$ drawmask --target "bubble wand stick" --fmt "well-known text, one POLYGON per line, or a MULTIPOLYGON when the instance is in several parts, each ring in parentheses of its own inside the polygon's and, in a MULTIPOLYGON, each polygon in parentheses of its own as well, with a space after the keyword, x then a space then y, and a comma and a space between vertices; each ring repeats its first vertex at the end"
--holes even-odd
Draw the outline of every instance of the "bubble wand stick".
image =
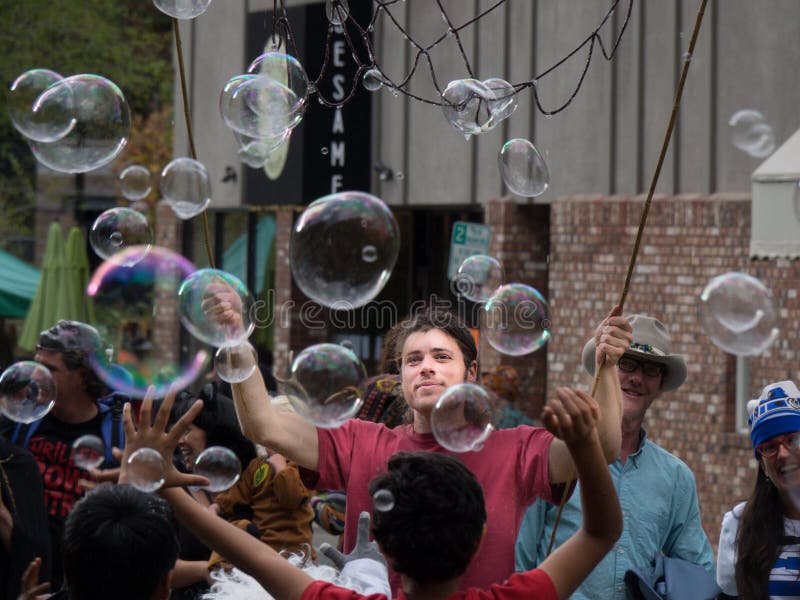
MULTIPOLYGON (((685 56, 681 74, 677 89, 671 114, 657 163, 642 212, 635 242, 630 258, 624 286, 618 304, 621 315, 630 285, 654 192, 657 184, 673 132, 679 109, 684 86, 707 4, 707 0, 702 0, 696 16, 694 27, 688 50, 685 56)), ((547 552, 548 556, 553 548, 556 533, 572 481, 574 477, 574 464, 566 481, 565 489, 560 502, 547 552)), ((591 393, 593 399, 595 397, 599 380, 599 376, 603 368, 607 368, 606 356, 604 354, 595 373, 591 393)))

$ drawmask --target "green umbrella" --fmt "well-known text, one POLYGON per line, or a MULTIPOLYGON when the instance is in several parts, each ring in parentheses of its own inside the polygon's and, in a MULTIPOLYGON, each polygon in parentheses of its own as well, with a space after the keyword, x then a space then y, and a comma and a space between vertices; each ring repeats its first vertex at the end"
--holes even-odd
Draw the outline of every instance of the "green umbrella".
POLYGON ((63 235, 59 223, 53 222, 49 228, 45 253, 42 264, 40 281, 33 300, 30 306, 18 344, 22 348, 29 351, 33 351, 37 344, 41 332, 57 323, 56 308, 61 288, 61 279, 65 260, 63 235))
POLYGON ((56 312, 59 319, 69 319, 94 324, 94 312, 91 300, 86 291, 90 275, 90 270, 85 239, 79 227, 72 226, 69 231, 64 254, 64 262, 61 281, 63 286, 59 294, 56 312))

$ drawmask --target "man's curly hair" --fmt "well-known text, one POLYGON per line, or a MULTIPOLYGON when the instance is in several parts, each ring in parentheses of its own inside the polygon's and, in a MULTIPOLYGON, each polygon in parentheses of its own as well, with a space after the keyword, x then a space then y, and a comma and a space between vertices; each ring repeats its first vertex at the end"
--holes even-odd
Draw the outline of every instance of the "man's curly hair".
POLYGON ((481 487, 474 475, 458 460, 447 455, 429 452, 400 452, 390 458, 387 472, 374 478, 370 483, 369 491, 372 496, 380 489, 390 492, 394 500, 392 508, 385 511, 373 510, 372 534, 382 549, 394 570, 411 578, 419 583, 446 581, 461 576, 466 569, 480 542, 486 518, 485 504, 481 487))

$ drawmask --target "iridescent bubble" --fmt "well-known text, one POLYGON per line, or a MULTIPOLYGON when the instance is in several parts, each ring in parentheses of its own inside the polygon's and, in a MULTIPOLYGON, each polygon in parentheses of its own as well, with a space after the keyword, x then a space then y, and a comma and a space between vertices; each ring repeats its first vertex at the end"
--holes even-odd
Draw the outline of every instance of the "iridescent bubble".
POLYGON ((467 258, 462 262, 454 279, 455 291, 474 302, 486 302, 504 282, 504 272, 501 263, 496 259, 487 255, 474 255, 467 258))
POLYGON ((543 193, 549 185, 549 174, 546 163, 532 143, 527 140, 518 138, 507 141, 501 149, 498 158, 498 165, 503 180, 510 191, 515 194, 527 197, 535 197, 543 193))
POLYGON ((247 68, 248 75, 242 75, 244 81, 231 92, 232 116, 236 116, 237 111, 243 114, 235 119, 253 120, 249 113, 255 114, 256 126, 248 125, 248 131, 239 130, 256 136, 281 135, 285 130, 295 128, 302 119, 310 89, 307 76, 300 62, 293 56, 279 52, 267 52, 256 58, 247 68), (239 102, 244 106, 239 108, 239 102))
POLYGON ((21 361, 11 365, 0 376, 0 413, 13 421, 20 423, 31 423, 45 416, 54 406, 56 395, 56 386, 50 371, 43 365, 37 362, 29 361, 21 361))
POLYGON ((104 339, 109 341, 115 355, 112 359, 116 364, 102 361, 100 356, 93 359, 92 366, 98 376, 113 389, 137 398, 144 398, 149 384, 155 385, 156 397, 163 397, 173 383, 180 389, 187 387, 200 375, 210 356, 206 350, 181 353, 172 343, 180 333, 179 304, 178 291, 185 279, 195 271, 195 267, 185 258, 169 249, 157 246, 147 247, 138 246, 125 249, 105 261, 94 273, 87 288, 88 295, 93 298, 97 327, 104 339))
POLYGON ((229 449, 221 446, 212 446, 205 449, 196 459, 193 471, 194 474, 206 477, 210 483, 203 488, 213 493, 226 490, 233 486, 239 479, 241 472, 241 464, 236 454, 229 449))
POLYGON ((378 69, 374 68, 366 71, 363 76, 362 83, 365 89, 371 92, 379 90, 384 84, 384 79, 381 73, 378 69))
POLYGON ((470 383, 460 383, 447 388, 439 397, 431 414, 431 427, 434 436, 441 446, 454 452, 476 451, 481 449, 485 441, 494 429, 494 409, 490 394, 483 387, 470 383))
POLYGON ((292 362, 289 380, 279 380, 279 391, 288 397, 290 403, 298 414, 317 426, 325 428, 335 428, 356 415, 363 402, 358 384, 366 377, 366 369, 353 351, 338 344, 325 343, 312 346, 302 351, 292 362))
POLYGON ((349 4, 348 0, 326 0, 325 10, 326 12, 326 16, 331 24, 335 26, 340 26, 347 21, 349 10, 349 4))
POLYGON ((132 202, 146 198, 152 189, 151 184, 151 176, 150 172, 147 168, 140 165, 130 165, 120 173, 119 178, 120 191, 124 198, 132 202))
POLYGON ((99 468, 105 460, 105 446, 103 440, 99 437, 95 435, 83 435, 73 442, 70 459, 74 465, 81 469, 88 470, 99 468))
POLYGON ((216 351, 214 361, 215 370, 220 379, 229 383, 239 383, 245 381, 254 373, 258 363, 258 357, 254 347, 248 342, 244 342, 237 346, 225 346, 221 347, 216 351))
POLYGON ((515 356, 528 354, 542 347, 552 337, 549 331, 550 325, 549 306, 544 297, 533 287, 519 283, 512 283, 501 286, 488 300, 484 306, 485 325, 483 330, 490 345, 500 353, 515 356))
POLYGON ((211 0, 153 0, 153 4, 162 12, 174 18, 185 20, 192 19, 204 13, 209 7, 211 0))
POLYGON ((730 128, 732 141, 735 146, 749 155, 758 158, 766 157, 774 151, 776 145, 774 132, 761 112, 751 109, 738 110, 732 115, 728 123, 730 128))
POLYGON ((94 170, 112 161, 127 143, 131 128, 130 110, 122 92, 113 82, 98 75, 83 74, 67 78, 50 86, 36 101, 33 111, 56 112, 68 112, 73 104, 75 124, 67 134, 56 141, 47 143, 30 140, 30 148, 37 160, 45 166, 56 171, 68 173, 79 173, 94 170))
POLYGON ((483 81, 483 84, 492 91, 496 99, 489 101, 489 106, 490 118, 483 128, 484 131, 493 129, 496 125, 510 116, 516 109, 518 104, 515 93, 515 88, 508 82, 500 78, 491 78, 483 81))
POLYGON ((190 158, 182 157, 173 160, 163 168, 161 175, 160 190, 163 198, 179 218, 186 220, 198 215, 207 208, 211 201, 211 187, 208 172, 205 166, 198 161, 190 158))
POLYGON ((193 336, 203 342, 216 347, 237 346, 246 341, 256 326, 251 317, 254 300, 246 285, 232 274, 216 269, 201 269, 188 276, 178 290, 181 322, 193 336))
POLYGON ((89 241, 96 254, 106 260, 113 255, 131 246, 140 246, 149 247, 153 242, 153 232, 145 216, 141 213, 130 208, 116 207, 103 212, 94 222, 89 233, 89 241))
POLYGON ((702 292, 699 302, 700 320, 706 334, 712 342, 725 352, 741 356, 753 356, 761 354, 772 345, 779 335, 778 312, 770 290, 757 279, 745 273, 729 272, 711 279, 702 292))
POLYGON ((128 459, 127 464, 127 471, 129 483, 142 492, 150 493, 159 490, 164 482, 164 478, 166 471, 166 465, 160 453, 151 448, 143 447, 132 453, 128 459))
POLYGON ((379 489, 372 495, 373 505, 374 509, 379 512, 386 512, 390 511, 394 508, 395 502, 394 497, 391 491, 386 489, 379 489))
POLYGON ((496 98, 493 92, 483 82, 472 79, 463 79, 450 82, 442 95, 442 108, 447 120, 454 128, 468 136, 481 133, 490 122, 492 116, 491 109, 492 103, 496 102, 496 98))
POLYGON ((296 222, 290 239, 290 264, 295 282, 308 297, 328 307, 341 308, 353 308, 365 305, 380 293, 390 276, 399 252, 399 227, 390 209, 377 197, 361 192, 343 192, 318 199, 309 205, 296 222))
POLYGON ((49 103, 45 106, 39 106, 38 110, 34 110, 40 95, 53 84, 63 81, 63 76, 48 69, 33 69, 22 74, 11 84, 7 97, 8 112, 11 122, 22 135, 32 140, 40 142, 53 142, 67 135, 76 124, 74 99, 71 95, 59 104, 49 103))

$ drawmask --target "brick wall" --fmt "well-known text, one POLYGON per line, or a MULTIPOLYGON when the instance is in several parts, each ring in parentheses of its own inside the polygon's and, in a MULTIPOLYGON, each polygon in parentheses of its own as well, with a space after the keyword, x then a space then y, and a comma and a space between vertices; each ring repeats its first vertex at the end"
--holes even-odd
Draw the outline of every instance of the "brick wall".
MULTIPOLYGON (((687 357, 688 381, 678 390, 664 395, 651 406, 645 422, 649 437, 684 460, 694 472, 698 486, 704 527, 716 549, 722 515, 737 501, 747 496, 753 484, 756 465, 747 435, 735 432, 735 358, 722 352, 706 338, 698 321, 697 299, 710 278, 728 271, 744 271, 758 278, 772 290, 780 307, 781 335, 775 345, 763 355, 750 360, 750 397, 757 397, 764 384, 787 378, 800 379, 797 355, 800 309, 796 289, 800 274, 800 261, 748 259, 750 228, 750 200, 746 195, 719 194, 654 198, 625 308, 626 313, 643 312, 658 317, 669 327, 675 349, 687 357)), ((548 348, 548 394, 558 385, 588 385, 588 378, 579 366, 579 352, 595 326, 620 296, 644 201, 642 197, 570 197, 551 204, 549 296, 552 311, 553 337, 548 348)))

